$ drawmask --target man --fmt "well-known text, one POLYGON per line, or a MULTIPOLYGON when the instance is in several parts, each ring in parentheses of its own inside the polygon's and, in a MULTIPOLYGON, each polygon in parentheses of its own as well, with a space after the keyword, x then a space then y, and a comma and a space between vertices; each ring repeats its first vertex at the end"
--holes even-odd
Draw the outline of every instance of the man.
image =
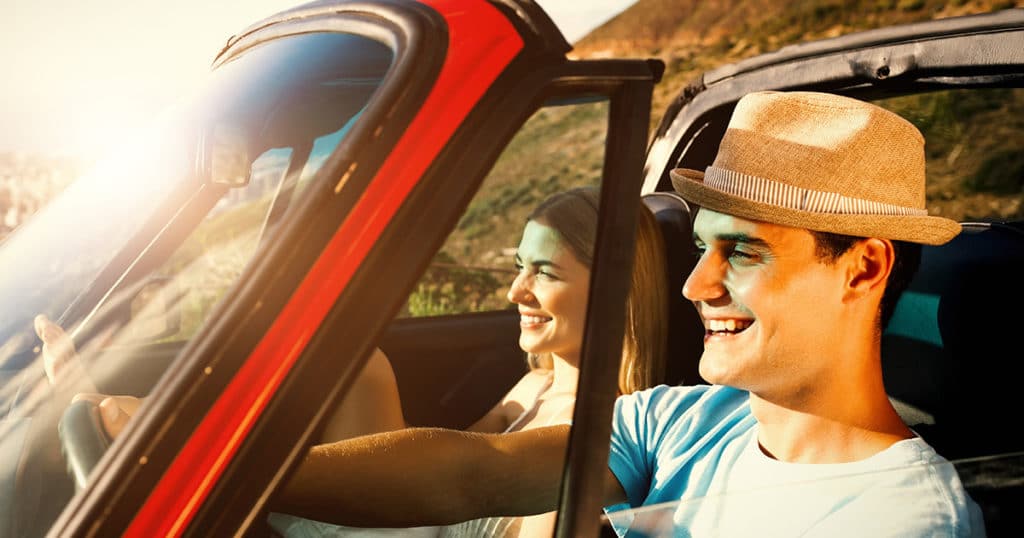
MULTIPOLYGON (((608 504, 627 502, 632 507, 672 502, 663 519, 655 509, 633 520, 610 513, 616 526, 656 532, 664 530, 676 535, 979 536, 985 533, 977 506, 967 496, 952 466, 907 428, 889 402, 881 377, 880 340, 882 328, 917 265, 921 244, 942 244, 960 232, 956 222, 926 215, 923 137, 910 123, 874 105, 830 94, 761 92, 748 95, 738 103, 714 163, 704 172, 678 169, 671 174, 676 191, 699 206, 693 233, 701 257, 682 290, 703 318, 707 335, 699 371, 713 386, 660 387, 620 398, 615 407, 607 495, 608 504)), ((509 434, 483 435, 435 429, 409 429, 314 448, 279 497, 275 509, 312 518, 366 526, 441 524, 490 515, 527 515, 555 508, 568 431, 567 425, 509 434)))
POLYGON ((694 238, 701 257, 682 290, 703 318, 707 335, 699 372, 713 387, 661 387, 617 401, 610 465, 633 507, 683 499, 670 513, 676 533, 698 535, 971 536, 985 533, 977 507, 967 497, 952 466, 905 426, 887 398, 882 379, 880 344, 881 332, 920 258, 920 244, 943 244, 960 231, 956 222, 926 215, 923 140, 917 130, 902 118, 870 104, 828 94, 767 92, 748 95, 738 103, 713 165, 704 172, 683 169, 671 172, 674 186, 683 197, 701 207, 694 222, 694 238))

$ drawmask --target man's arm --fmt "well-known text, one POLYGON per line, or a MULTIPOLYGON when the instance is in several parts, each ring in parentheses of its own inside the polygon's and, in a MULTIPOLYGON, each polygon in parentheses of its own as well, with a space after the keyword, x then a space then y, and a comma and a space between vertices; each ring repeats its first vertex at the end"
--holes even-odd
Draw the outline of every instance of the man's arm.
POLYGON ((331 444, 313 447, 280 495, 273 510, 314 519, 353 526, 394 527, 446 524, 489 516, 517 516, 543 513, 556 509, 570 426, 561 425, 506 434, 483 434, 441 429, 415 428, 356 438, 331 444))

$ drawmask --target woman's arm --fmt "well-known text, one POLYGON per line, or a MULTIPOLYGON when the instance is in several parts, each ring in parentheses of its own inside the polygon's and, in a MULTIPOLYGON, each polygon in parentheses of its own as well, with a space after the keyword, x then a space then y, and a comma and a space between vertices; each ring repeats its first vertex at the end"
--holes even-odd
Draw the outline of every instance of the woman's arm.
POLYGON ((390 361, 380 349, 375 349, 349 391, 335 409, 329 419, 321 436, 321 443, 328 443, 368 434, 405 428, 405 423, 397 383, 390 361))
POLYGON ((523 516, 555 510, 569 432, 569 426, 561 425, 507 434, 482 434, 440 429, 414 428, 358 438, 313 448, 281 493, 273 510, 324 521, 357 526, 394 527, 447 524, 493 515, 523 516))

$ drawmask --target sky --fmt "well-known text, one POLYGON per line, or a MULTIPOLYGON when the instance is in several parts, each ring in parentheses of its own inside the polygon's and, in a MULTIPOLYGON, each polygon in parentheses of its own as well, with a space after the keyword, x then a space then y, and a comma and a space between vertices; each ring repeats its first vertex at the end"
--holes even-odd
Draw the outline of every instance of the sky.
MULTIPOLYGON (((206 76, 211 62, 228 37, 259 19, 303 2, 299 0, 87 0, 8 0, 0 10, 0 65, 4 71, 0 91, 0 152, 20 152, 49 156, 67 156, 91 160, 121 139, 146 125, 206 76)), ((536 0, 549 13, 572 43, 637 0, 536 0)))

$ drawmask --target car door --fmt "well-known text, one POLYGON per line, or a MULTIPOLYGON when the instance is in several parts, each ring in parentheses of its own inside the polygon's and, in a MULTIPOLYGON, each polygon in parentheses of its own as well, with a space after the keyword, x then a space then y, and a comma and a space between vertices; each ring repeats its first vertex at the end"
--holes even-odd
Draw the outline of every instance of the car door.
MULTIPOLYGON (((265 505, 315 437, 330 407, 340 402, 373 347, 380 344, 394 356, 399 377, 413 377, 424 367, 412 357, 428 356, 446 340, 467 348, 458 354, 510 348, 514 317, 506 312, 469 313, 393 322, 495 161, 528 119, 546 107, 603 106, 601 156, 596 163, 601 186, 601 217, 584 347, 588 387, 602 387, 605 395, 576 408, 576 429, 607 431, 621 345, 624 302, 633 231, 636 200, 652 85, 659 73, 658 64, 641 61, 566 62, 566 45, 545 15, 532 5, 467 2, 316 4, 292 10, 253 27, 232 40, 216 61, 215 71, 243 65, 246 57, 281 45, 341 33, 382 43, 395 54, 391 69, 335 148, 325 154, 303 194, 266 220, 279 219, 251 261, 159 381, 137 417, 93 471, 92 478, 53 526, 53 535, 232 535, 265 530, 265 505)), ((606 455, 577 443, 571 451, 569 472, 582 477, 605 465, 606 455)), ((311 42, 281 64, 316 71, 317 62, 331 62, 329 49, 311 42)), ((295 102, 310 103, 308 121, 317 122, 317 106, 329 106, 303 94, 295 102)), ((295 124, 266 122, 263 132, 271 138, 295 124)), ((563 502, 576 505, 577 483, 568 483, 563 502)), ((571 514, 561 524, 563 535, 577 535, 571 514)), ((444 410, 422 419, 455 421, 444 410)), ((478 407, 489 405, 481 396, 469 396, 478 407)), ((503 350, 500 363, 516 356, 503 350)))

